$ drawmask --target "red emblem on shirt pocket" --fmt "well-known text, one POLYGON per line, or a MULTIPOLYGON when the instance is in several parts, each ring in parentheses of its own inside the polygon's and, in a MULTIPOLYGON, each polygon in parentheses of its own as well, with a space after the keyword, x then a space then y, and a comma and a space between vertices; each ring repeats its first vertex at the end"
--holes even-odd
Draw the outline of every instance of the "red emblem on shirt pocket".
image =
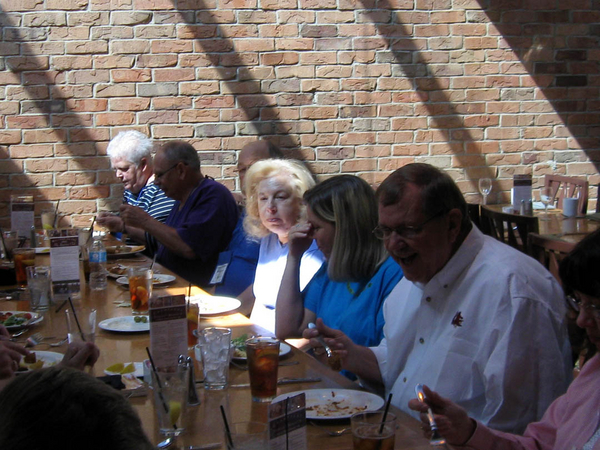
POLYGON ((451 324, 455 327, 461 327, 464 320, 464 319, 460 311, 458 311, 454 316, 451 322, 451 324))

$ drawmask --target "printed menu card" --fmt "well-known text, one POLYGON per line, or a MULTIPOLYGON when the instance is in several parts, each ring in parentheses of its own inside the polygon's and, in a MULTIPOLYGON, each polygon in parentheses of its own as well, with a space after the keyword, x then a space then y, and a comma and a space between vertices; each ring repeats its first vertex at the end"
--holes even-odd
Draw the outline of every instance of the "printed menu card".
POLYGON ((150 349, 156 367, 161 368, 177 367, 179 355, 187 355, 187 321, 186 302, 185 295, 181 295, 170 295, 159 297, 151 297, 150 302, 149 314, 150 320, 150 349))
POLYGON ((59 301, 80 292, 79 246, 77 229, 60 229, 58 230, 49 230, 50 242, 50 256, 52 280, 54 299, 55 302, 59 301))

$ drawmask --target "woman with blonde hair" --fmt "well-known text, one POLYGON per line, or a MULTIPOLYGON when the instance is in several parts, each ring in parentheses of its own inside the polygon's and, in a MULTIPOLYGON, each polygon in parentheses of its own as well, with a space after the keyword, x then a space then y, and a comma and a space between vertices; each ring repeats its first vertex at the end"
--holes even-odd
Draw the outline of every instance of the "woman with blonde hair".
MULTIPOLYGON (((275 305, 288 254, 288 235, 291 228, 304 218, 305 208, 302 199, 304 192, 315 185, 314 178, 302 162, 292 160, 268 159, 254 163, 245 176, 245 191, 247 195, 246 209, 247 215, 244 221, 244 228, 249 235, 261 239, 258 262, 254 282, 240 297, 247 309, 253 301, 251 318, 255 323, 272 332, 275 328, 275 305)), ((324 262, 324 258, 315 244, 305 252, 299 265, 299 283, 302 289, 324 262)))
POLYGON ((371 232, 378 225, 378 209, 374 191, 365 181, 358 177, 349 175, 340 175, 328 179, 303 194, 307 212, 307 222, 295 226, 289 234, 290 246, 286 268, 277 299, 276 316, 276 334, 280 339, 300 336, 309 323, 321 318, 327 326, 342 330, 356 342, 366 346, 378 345, 383 336, 383 301, 403 276, 401 268, 387 253, 382 242, 371 232), (298 266, 305 251, 315 242, 327 260, 303 291, 298 279, 298 266))

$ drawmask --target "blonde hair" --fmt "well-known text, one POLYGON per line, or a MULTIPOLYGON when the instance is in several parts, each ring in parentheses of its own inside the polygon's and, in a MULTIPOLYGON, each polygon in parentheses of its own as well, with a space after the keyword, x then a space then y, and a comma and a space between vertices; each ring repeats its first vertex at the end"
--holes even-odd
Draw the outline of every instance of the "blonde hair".
POLYGON ((310 172, 302 162, 295 160, 271 159, 266 159, 255 163, 251 166, 246 175, 245 182, 245 192, 247 193, 246 208, 247 215, 244 219, 244 229, 250 235, 257 238, 261 238, 270 234, 270 231, 263 225, 259 215, 258 200, 258 187, 261 182, 266 179, 282 175, 286 175, 294 197, 300 203, 300 214, 298 220, 305 215, 305 207, 302 201, 302 197, 305 191, 313 187, 316 183, 310 172))

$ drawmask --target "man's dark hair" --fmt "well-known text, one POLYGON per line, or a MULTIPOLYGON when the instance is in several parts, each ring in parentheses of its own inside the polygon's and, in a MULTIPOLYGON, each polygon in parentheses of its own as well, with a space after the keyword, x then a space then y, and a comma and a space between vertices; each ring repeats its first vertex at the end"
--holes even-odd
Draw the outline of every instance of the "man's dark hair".
POLYGON ((559 268, 559 273, 563 288, 566 294, 572 294, 577 291, 593 297, 600 298, 600 277, 598 277, 598 269, 600 266, 600 229, 587 236, 577 244, 574 248, 561 262, 559 268))
POLYGON ((193 169, 200 170, 200 160, 197 152, 192 145, 184 141, 169 141, 162 146, 162 149, 166 158, 173 163, 181 162, 193 169))

